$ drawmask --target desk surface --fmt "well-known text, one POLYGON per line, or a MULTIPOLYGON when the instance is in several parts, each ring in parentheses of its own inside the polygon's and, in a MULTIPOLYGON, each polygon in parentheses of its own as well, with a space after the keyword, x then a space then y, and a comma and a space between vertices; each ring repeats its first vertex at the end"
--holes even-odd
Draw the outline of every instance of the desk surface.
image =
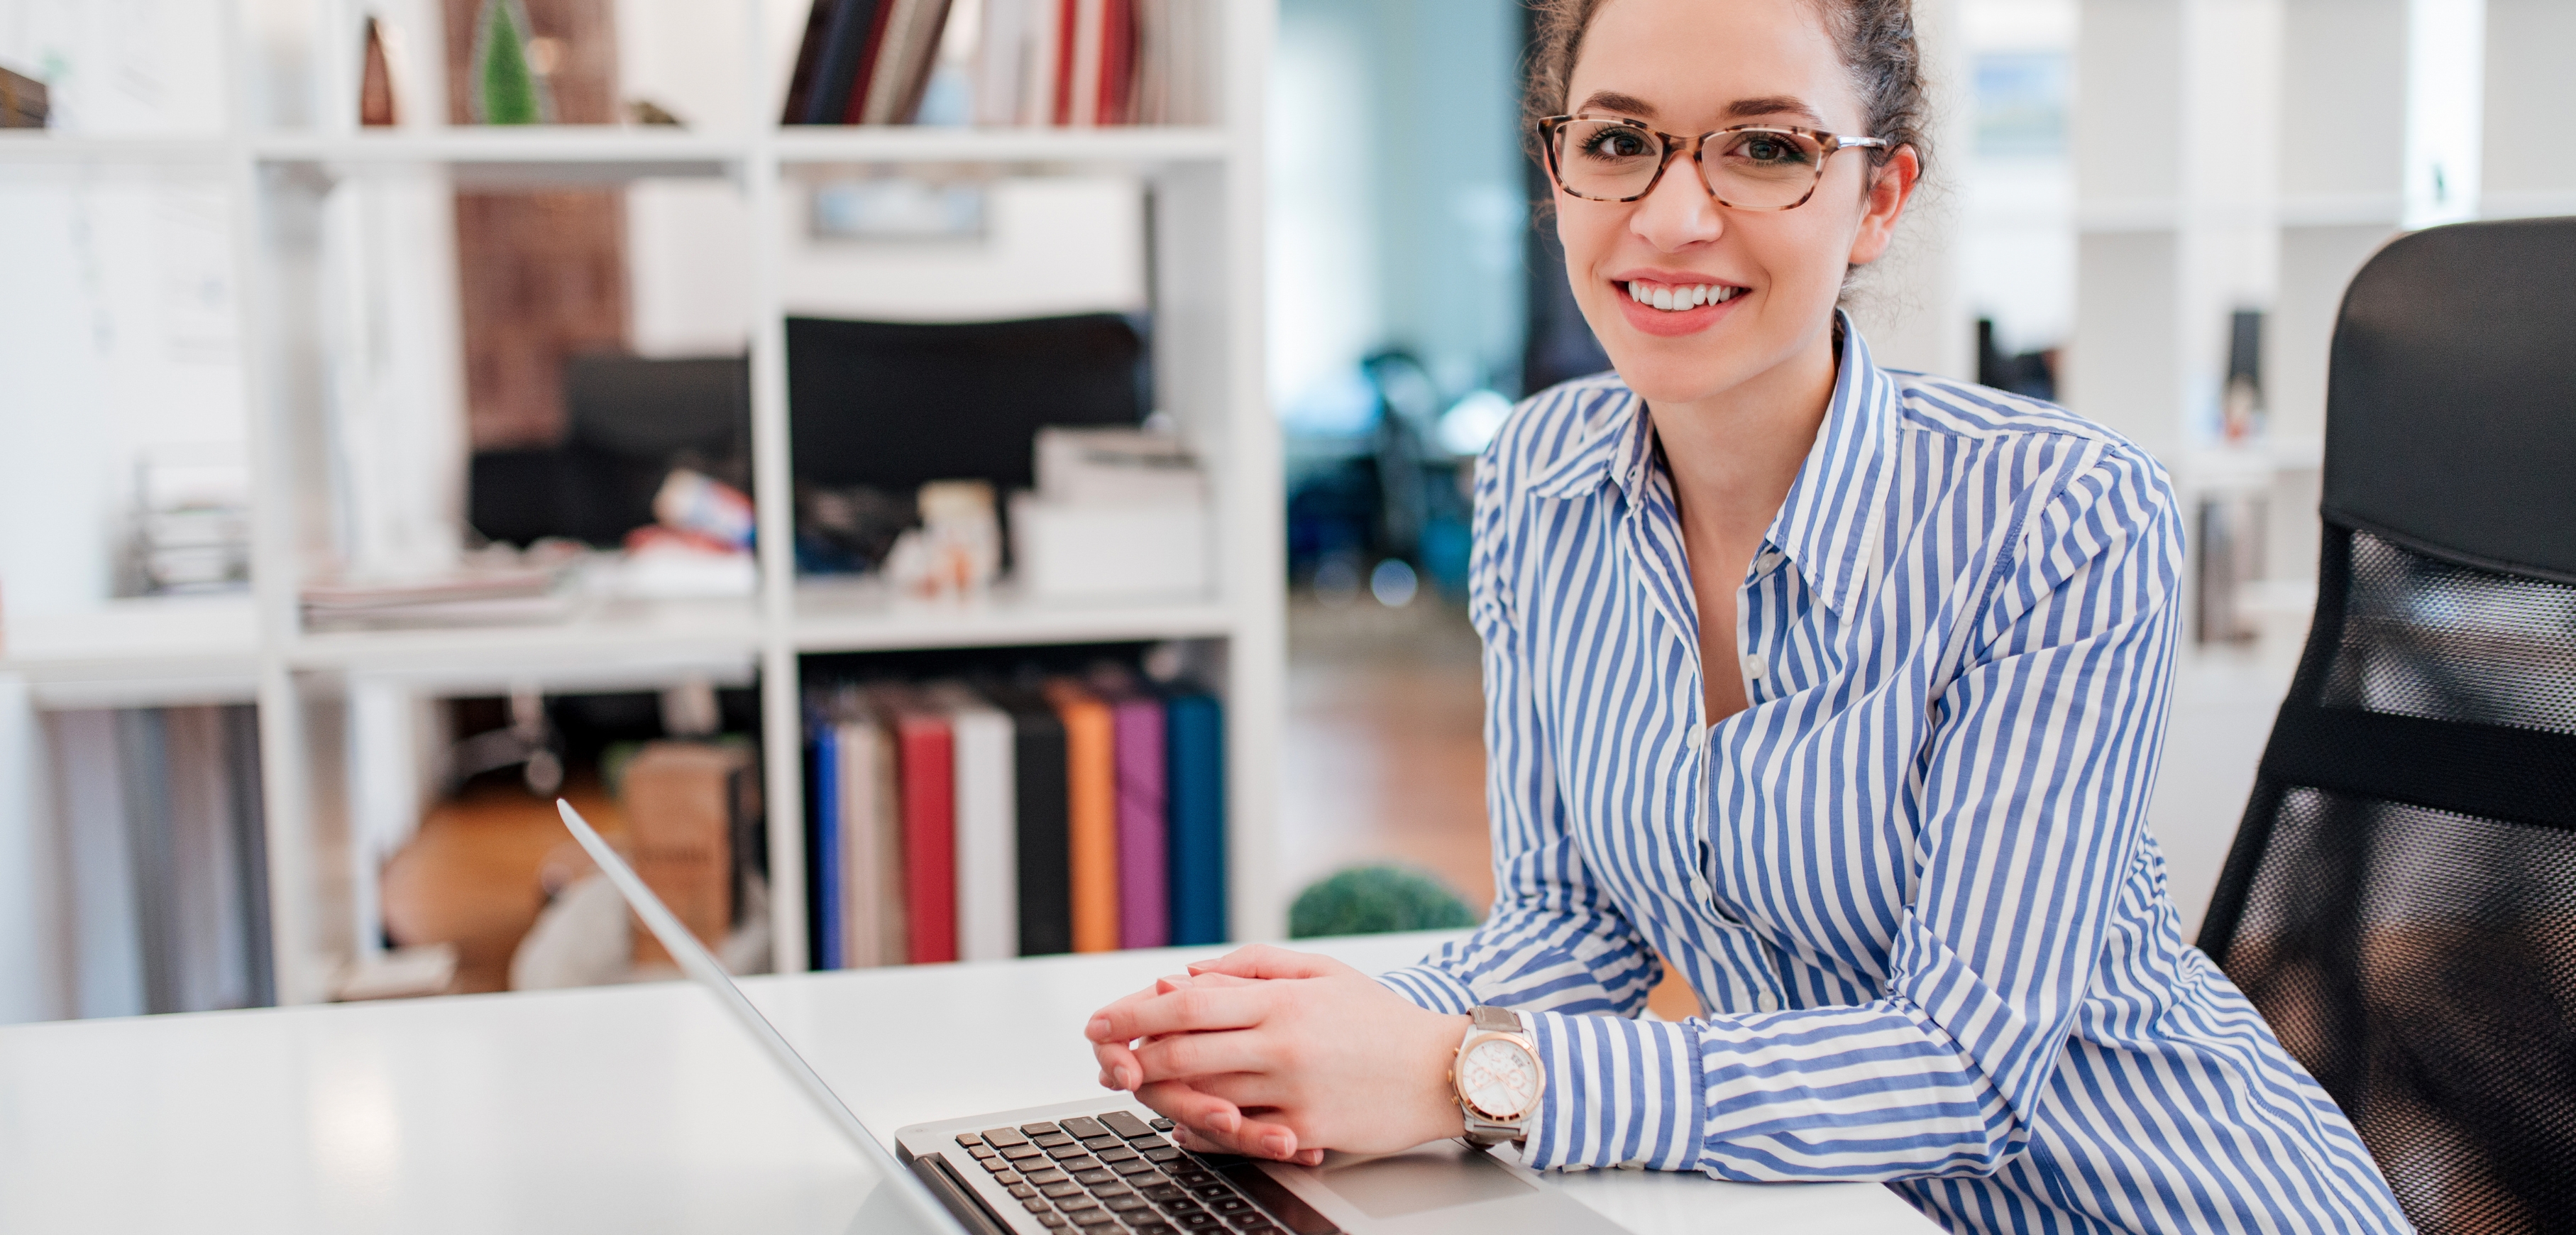
MULTIPOLYGON (((872 1228, 874 1177, 702 991, 684 983, 0 1028, 0 1231, 23 1232, 761 1231, 826 1233, 872 1228)), ((1078 1029, 1095 1007, 1210 949, 758 978, 745 984, 752 998, 881 1138, 910 1123, 1092 1096, 1096 1069, 1078 1029)), ((1931 1229, 1913 1211, 1877 1185, 1754 1187, 1683 1176, 1614 1172, 1558 1177, 1573 1194, 1638 1232, 1845 1232, 1931 1229)), ((1382 935, 1315 946, 1371 971, 1417 959, 1426 937, 1382 935)))

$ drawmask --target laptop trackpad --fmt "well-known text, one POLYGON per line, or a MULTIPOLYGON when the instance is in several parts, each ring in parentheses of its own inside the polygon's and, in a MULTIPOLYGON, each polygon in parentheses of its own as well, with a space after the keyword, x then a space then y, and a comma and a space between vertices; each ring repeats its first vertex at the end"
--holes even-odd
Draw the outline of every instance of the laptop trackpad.
POLYGON ((1532 1194, 1541 1189, 1515 1176, 1485 1155, 1455 1142, 1447 1142, 1405 1153, 1360 1159, 1317 1170, 1313 1176, 1335 1194, 1373 1218, 1385 1219, 1532 1194))

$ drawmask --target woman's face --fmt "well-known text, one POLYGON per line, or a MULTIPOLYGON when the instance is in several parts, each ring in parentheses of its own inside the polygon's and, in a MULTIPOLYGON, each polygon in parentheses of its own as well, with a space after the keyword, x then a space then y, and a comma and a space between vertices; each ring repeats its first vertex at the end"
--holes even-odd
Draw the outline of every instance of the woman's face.
MULTIPOLYGON (((1831 315, 1849 264, 1869 262, 1882 253, 1914 176, 1914 155, 1906 149, 1879 172, 1865 150, 1846 150, 1827 158, 1823 180, 1806 203, 1786 211, 1737 210, 1717 205, 1690 159, 1677 156, 1647 197, 1632 203, 1593 201, 1556 193, 1557 224, 1576 301, 1623 379, 1651 404, 1687 404, 1757 389, 1763 376, 1829 347, 1831 315), (1636 299, 1637 290, 1709 288, 1696 308, 1663 310, 1636 299)), ((1690 136, 1741 124, 1791 125, 1851 137, 1872 136, 1845 67, 1809 0, 1609 0, 1595 14, 1570 77, 1569 112, 1632 118, 1667 133, 1690 136)))

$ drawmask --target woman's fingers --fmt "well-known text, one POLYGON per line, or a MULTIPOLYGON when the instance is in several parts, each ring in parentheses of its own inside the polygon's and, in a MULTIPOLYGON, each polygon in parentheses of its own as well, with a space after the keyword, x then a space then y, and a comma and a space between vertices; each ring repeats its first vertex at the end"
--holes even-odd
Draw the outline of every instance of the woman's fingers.
POLYGON ((1245 1121, 1239 1109, 1232 1104, 1185 1083, 1167 1081, 1144 1084, 1135 1090, 1137 1099, 1179 1125, 1202 1136, 1228 1141, 1244 1127, 1245 1121))
POLYGON ((1240 948, 1212 961, 1192 963, 1189 967, 1192 976, 1214 973, 1247 979, 1284 979, 1325 977, 1353 971, 1346 965, 1322 956, 1266 945, 1255 944, 1240 948))
POLYGON ((1164 1036, 1151 1039, 1134 1048, 1133 1059, 1146 1082, 1211 1076, 1220 1074, 1269 1072, 1279 1066, 1272 1050, 1266 1048, 1264 1036, 1256 1031, 1215 1031, 1164 1036))
POLYGON ((1096 1043, 1127 1042, 1148 1036, 1249 1028, 1260 1023, 1269 1009, 1270 990, 1258 983, 1238 986, 1195 985, 1142 999, 1120 1000, 1100 1010, 1086 1027, 1086 1035, 1096 1043))

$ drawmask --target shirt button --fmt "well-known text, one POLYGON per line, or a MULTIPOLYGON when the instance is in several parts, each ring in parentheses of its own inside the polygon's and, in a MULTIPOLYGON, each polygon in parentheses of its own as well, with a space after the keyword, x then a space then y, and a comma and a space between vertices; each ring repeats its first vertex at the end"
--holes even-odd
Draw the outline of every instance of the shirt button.
POLYGON ((1741 657, 1744 675, 1749 679, 1760 680, 1765 676, 1766 668, 1763 662, 1757 655, 1747 654, 1741 657))

